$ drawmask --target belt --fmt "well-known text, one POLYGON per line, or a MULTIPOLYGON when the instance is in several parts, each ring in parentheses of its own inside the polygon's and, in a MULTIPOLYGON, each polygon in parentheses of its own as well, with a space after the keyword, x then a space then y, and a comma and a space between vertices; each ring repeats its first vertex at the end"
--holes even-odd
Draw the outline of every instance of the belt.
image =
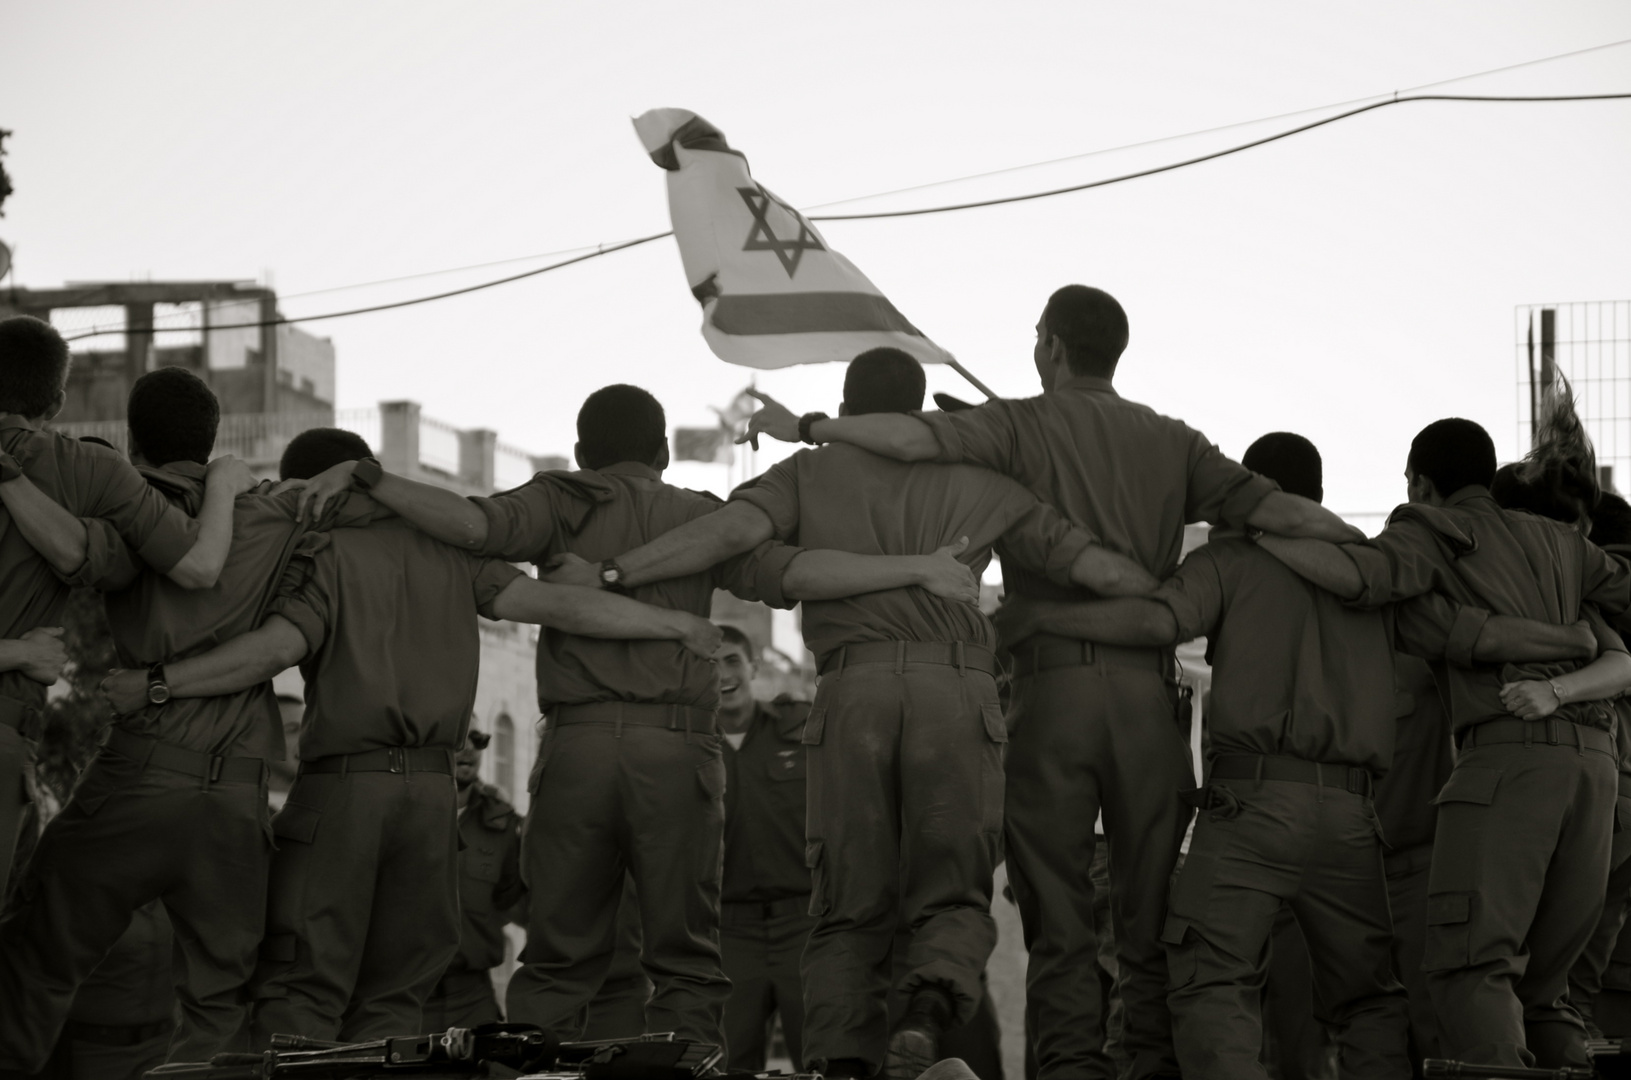
POLYGON ((766 901, 723 901, 721 907, 723 921, 732 924, 763 921, 794 914, 807 914, 810 901, 809 894, 766 901))
POLYGON ((37 738, 40 733, 40 721, 43 715, 40 709, 16 699, 0 696, 0 726, 6 726, 17 730, 26 738, 37 738))
POLYGON ((1526 748, 1536 744, 1571 746, 1582 750, 1593 750, 1617 758, 1615 738, 1611 732, 1549 717, 1544 720, 1527 721, 1514 719, 1489 720, 1457 732, 1456 743, 1460 750, 1484 745, 1522 743, 1526 748))
POLYGON ((1320 763, 1292 757, 1274 755, 1222 754, 1213 760, 1208 776, 1213 779, 1290 781, 1318 785, 1369 797, 1373 792, 1372 776, 1364 769, 1340 764, 1320 763))
POLYGON ((376 750, 327 756, 300 762, 299 774, 345 774, 349 772, 383 772, 411 775, 414 771, 449 775, 453 773, 453 750, 441 747, 423 747, 415 748, 391 747, 376 750))
POLYGON ((886 641, 843 646, 829 655, 821 666, 820 673, 841 672, 844 667, 865 664, 887 663, 895 665, 898 674, 906 664, 935 664, 975 670, 988 675, 995 675, 997 667, 993 652, 982 646, 960 642, 922 642, 886 641))
POLYGON ((259 757, 213 755, 190 750, 152 737, 134 734, 115 727, 109 729, 104 746, 116 753, 141 762, 146 766, 154 766, 212 782, 240 782, 259 783, 265 770, 265 761, 259 757))
POLYGON ((167 1018, 145 1024, 123 1025, 101 1025, 69 1020, 63 1025, 61 1038, 108 1046, 133 1046, 169 1034, 174 1028, 173 1020, 167 1018))
POLYGON ((1013 651, 1013 677, 1019 678, 1027 677, 1049 669, 1097 665, 1151 671, 1164 675, 1170 674, 1172 663, 1171 652, 1152 648, 1130 648, 1075 640, 1067 644, 1039 645, 1013 651))
POLYGON ((657 727, 686 733, 711 734, 716 731, 714 710, 676 704, 611 701, 557 705, 548 714, 549 727, 585 723, 604 723, 613 725, 619 738, 623 726, 657 727))

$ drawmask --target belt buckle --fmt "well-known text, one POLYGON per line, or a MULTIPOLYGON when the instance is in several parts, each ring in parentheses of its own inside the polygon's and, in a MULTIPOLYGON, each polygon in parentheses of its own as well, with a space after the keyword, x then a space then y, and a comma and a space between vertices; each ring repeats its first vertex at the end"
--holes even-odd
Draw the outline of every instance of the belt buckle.
POLYGON ((402 774, 406 772, 406 749, 401 747, 387 748, 387 760, 388 772, 395 774, 402 774))

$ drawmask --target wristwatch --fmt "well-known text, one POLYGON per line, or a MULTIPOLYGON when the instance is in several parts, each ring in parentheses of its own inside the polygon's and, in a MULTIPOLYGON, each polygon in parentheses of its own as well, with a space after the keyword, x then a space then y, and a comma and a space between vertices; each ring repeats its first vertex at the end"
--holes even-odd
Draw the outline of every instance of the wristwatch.
POLYGON ((1548 684, 1556 699, 1559 704, 1564 703, 1568 697, 1568 692, 1556 679, 1548 680, 1548 684))
POLYGON ((155 663, 148 668, 147 699, 151 704, 162 705, 171 699, 171 692, 165 678, 164 667, 163 663, 155 663))
POLYGON ((815 421, 830 419, 827 414, 820 412, 811 412, 803 415, 799 418, 797 427, 800 440, 805 443, 815 445, 816 441, 811 434, 812 425, 815 421))
POLYGON ((614 559, 606 559, 599 564, 598 574, 603 588, 618 593, 623 593, 627 591, 623 581, 623 571, 614 559))
POLYGON ((379 481, 383 474, 383 469, 377 458, 370 456, 358 460, 354 469, 351 480, 352 487, 361 491, 371 490, 379 481))

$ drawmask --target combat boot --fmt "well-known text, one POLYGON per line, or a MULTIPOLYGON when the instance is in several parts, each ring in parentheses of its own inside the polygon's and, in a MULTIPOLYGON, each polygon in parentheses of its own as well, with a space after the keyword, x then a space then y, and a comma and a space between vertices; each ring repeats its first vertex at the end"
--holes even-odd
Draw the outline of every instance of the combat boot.
POLYGON ((836 1058, 830 1060, 821 1072, 825 1080, 868 1080, 873 1075, 864 1060, 852 1058, 836 1058))
POLYGON ((886 1080, 915 1080, 938 1061, 941 1038, 954 1020, 955 1012, 950 994, 939 986, 924 986, 913 994, 904 1017, 890 1037, 884 1071, 886 1080))

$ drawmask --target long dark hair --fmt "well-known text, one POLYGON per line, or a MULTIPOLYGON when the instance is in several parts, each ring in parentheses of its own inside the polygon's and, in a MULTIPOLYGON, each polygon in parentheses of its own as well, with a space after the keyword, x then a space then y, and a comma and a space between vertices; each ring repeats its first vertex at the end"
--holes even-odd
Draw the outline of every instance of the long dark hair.
POLYGON ((1573 392, 1567 380, 1560 375, 1536 429, 1535 445, 1523 459, 1498 469, 1490 492, 1503 507, 1527 510, 1565 523, 1577 524, 1589 534, 1592 517, 1602 496, 1593 445, 1579 417, 1573 392))

